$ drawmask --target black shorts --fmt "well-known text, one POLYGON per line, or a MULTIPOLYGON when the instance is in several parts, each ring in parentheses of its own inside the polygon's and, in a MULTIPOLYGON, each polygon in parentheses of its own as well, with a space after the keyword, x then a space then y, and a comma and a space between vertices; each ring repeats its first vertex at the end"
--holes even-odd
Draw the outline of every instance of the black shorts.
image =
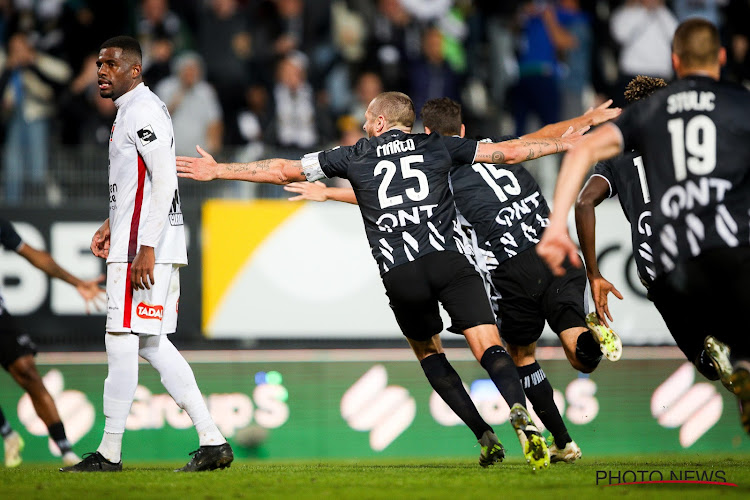
POLYGON ((19 358, 26 355, 36 355, 37 351, 36 346, 27 334, 25 334, 18 328, 14 318, 7 312, 2 312, 0 315, 0 363, 4 369, 8 370, 8 367, 19 358))
POLYGON ((481 278, 464 255, 451 251, 441 251, 428 254, 411 262, 396 267, 385 274, 382 278, 390 304, 402 333, 411 340, 425 341, 442 331, 443 327, 437 302, 441 303, 451 318, 453 330, 462 331, 483 324, 495 324, 495 319, 481 278))
POLYGON ((742 357, 750 356, 750 334, 745 324, 744 316, 750 309, 750 246, 707 250, 697 257, 678 264, 676 268, 665 276, 660 276, 649 289, 649 293, 662 315, 678 345, 692 361, 703 346, 704 337, 710 334, 729 345, 733 354, 742 357))
POLYGON ((501 298, 498 303, 500 313, 501 335, 504 340, 514 345, 525 346, 536 342, 542 334, 546 320, 553 331, 559 335, 562 331, 575 327, 586 327, 585 314, 586 277, 584 269, 573 266, 566 260, 564 264, 566 275, 559 277, 554 276, 542 259, 538 255, 535 248, 531 248, 502 263, 492 273, 492 281, 501 298))

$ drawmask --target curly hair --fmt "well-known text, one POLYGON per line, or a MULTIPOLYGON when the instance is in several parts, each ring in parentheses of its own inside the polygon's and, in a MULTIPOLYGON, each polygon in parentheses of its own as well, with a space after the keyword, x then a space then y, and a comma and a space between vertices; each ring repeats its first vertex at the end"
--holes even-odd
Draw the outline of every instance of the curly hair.
POLYGON ((628 84, 624 93, 624 97, 628 103, 634 102, 647 97, 654 93, 655 91, 668 85, 666 81, 661 78, 651 77, 642 75, 638 75, 632 80, 628 84))

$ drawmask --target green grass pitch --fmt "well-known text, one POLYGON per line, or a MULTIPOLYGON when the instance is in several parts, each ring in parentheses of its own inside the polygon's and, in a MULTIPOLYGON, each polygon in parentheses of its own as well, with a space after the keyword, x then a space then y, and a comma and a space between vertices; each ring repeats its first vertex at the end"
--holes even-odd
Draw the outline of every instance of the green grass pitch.
MULTIPOLYGON (((702 498, 750 498, 750 457, 743 455, 695 455, 667 456, 587 457, 575 464, 553 464, 549 469, 535 473, 518 459, 511 459, 484 470, 472 460, 457 459, 337 461, 333 460, 305 461, 237 461, 228 469, 202 473, 182 474, 172 472, 183 463, 126 464, 123 473, 95 474, 62 474, 52 465, 24 464, 14 469, 0 468, 0 495, 7 499, 139 499, 179 500, 241 498, 266 499, 410 499, 545 499, 558 498, 579 500, 609 498, 702 498), (713 479, 736 484, 732 486, 693 484, 657 484, 604 486, 608 480, 597 480, 604 470, 612 474, 643 471, 646 479, 659 480, 658 471, 667 481, 674 472, 690 479, 713 473, 713 479)), ((632 481, 630 473, 624 479, 632 481)))

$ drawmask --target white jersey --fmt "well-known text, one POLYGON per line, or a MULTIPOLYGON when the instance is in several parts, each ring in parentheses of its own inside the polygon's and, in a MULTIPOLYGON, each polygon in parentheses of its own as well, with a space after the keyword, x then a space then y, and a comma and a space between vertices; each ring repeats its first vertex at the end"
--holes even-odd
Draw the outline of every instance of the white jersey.
POLYGON ((186 244, 177 181, 174 135, 172 124, 166 105, 142 83, 114 101, 118 110, 111 132, 109 146, 109 218, 111 234, 110 248, 107 262, 132 262, 141 245, 154 246, 156 263, 187 264, 186 244))

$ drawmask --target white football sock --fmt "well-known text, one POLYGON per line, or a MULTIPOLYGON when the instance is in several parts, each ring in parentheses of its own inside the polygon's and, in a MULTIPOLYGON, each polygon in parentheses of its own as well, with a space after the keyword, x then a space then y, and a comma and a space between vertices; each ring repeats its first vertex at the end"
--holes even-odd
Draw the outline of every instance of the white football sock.
POLYGON ((108 333, 104 336, 108 362, 108 375, 104 382, 103 405, 105 417, 105 426, 103 439, 97 451, 110 461, 116 463, 121 461, 121 445, 127 419, 137 386, 138 378, 138 337, 129 333, 115 334, 108 333))
POLYGON ((218 429, 213 420, 196 382, 191 368, 184 358, 165 335, 142 335, 140 339, 140 345, 139 354, 151 364, 160 374, 162 383, 179 407, 185 410, 192 420, 198 434, 200 446, 210 446, 224 444, 226 440, 218 429))

